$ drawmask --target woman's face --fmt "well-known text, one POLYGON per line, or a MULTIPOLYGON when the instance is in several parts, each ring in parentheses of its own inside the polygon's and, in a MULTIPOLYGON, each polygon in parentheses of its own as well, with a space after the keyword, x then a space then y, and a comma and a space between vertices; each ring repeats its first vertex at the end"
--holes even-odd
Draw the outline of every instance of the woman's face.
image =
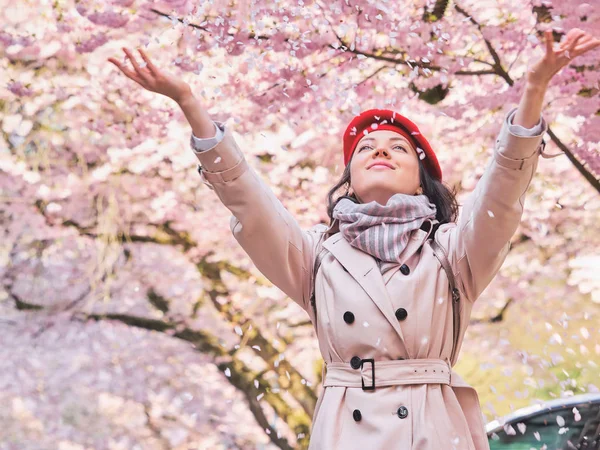
POLYGON ((359 141, 353 154, 350 164, 351 187, 361 203, 367 203, 374 201, 385 206, 390 197, 397 193, 402 193, 414 196, 420 185, 419 172, 419 160, 417 152, 411 143, 402 135, 390 130, 380 130, 371 132, 359 141), (376 163, 381 163, 391 166, 374 165, 376 163))

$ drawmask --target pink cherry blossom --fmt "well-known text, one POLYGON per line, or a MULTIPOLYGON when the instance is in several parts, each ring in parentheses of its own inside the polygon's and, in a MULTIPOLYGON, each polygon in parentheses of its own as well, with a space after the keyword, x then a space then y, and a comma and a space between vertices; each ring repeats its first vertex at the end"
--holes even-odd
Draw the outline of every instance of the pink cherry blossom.
MULTIPOLYGON (((526 90, 526 71, 543 53, 543 30, 553 29, 558 40, 574 27, 600 36, 600 5, 593 1, 452 2, 439 18, 427 17, 433 2, 410 2, 259 0, 251 2, 168 0, 67 0, 60 2, 19 2, 18 12, 5 0, 0 49, 6 61, 0 76, 5 96, 0 124, 4 141, 0 155, 0 215, 2 223, 0 278, 0 402, 3 406, 0 442, 15 448, 282 448, 278 435, 291 448, 305 448, 319 389, 322 357, 306 313, 263 276, 230 232, 235 218, 201 180, 189 144, 191 129, 179 107, 169 99, 142 89, 105 61, 109 56, 123 61, 122 47, 143 48, 158 66, 186 80, 212 119, 226 123, 246 160, 304 229, 326 220, 326 194, 343 172, 341 135, 351 119, 365 109, 387 107, 417 122, 437 153, 447 183, 457 189, 460 203, 472 192, 492 157, 502 120, 526 90)), ((486 419, 491 420, 537 400, 598 391, 600 280, 597 273, 600 159, 599 49, 576 58, 552 79, 545 94, 542 115, 551 129, 545 152, 569 154, 552 159, 540 158, 524 199, 524 215, 503 267, 476 304, 461 352, 460 374, 477 388, 486 419)), ((485 218, 497 222, 500 212, 493 207, 485 218)))

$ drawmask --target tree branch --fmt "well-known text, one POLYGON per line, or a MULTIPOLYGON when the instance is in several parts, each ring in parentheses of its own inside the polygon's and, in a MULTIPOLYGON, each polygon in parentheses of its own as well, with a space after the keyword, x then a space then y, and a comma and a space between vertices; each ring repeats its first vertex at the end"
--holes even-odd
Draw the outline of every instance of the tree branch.
POLYGON ((482 28, 480 24, 469 14, 465 10, 455 3, 454 5, 456 10, 460 13, 467 17, 469 21, 477 27, 487 47, 494 62, 493 66, 497 75, 501 77, 511 86, 515 83, 510 77, 503 67, 499 56, 489 41, 483 37, 482 28))
MULTIPOLYGON (((286 450, 293 450, 286 439, 278 436, 277 431, 270 425, 257 397, 260 392, 253 384, 258 375, 248 368, 243 361, 235 357, 234 352, 224 350, 216 337, 204 331, 193 330, 186 327, 178 330, 176 324, 160 320, 124 314, 89 314, 80 312, 78 316, 82 320, 114 320, 119 321, 127 325, 143 329, 167 333, 178 339, 191 343, 196 350, 213 357, 218 368, 223 372, 229 368, 230 376, 226 376, 227 381, 239 390, 247 399, 249 407, 257 422, 264 430, 268 430, 269 439, 279 448, 286 450)), ((273 392, 269 384, 261 379, 259 386, 265 390, 264 399, 275 411, 280 418, 297 434, 303 433, 308 436, 310 429, 310 418, 305 414, 299 414, 297 410, 290 407, 280 394, 273 392)))
POLYGON ((252 347, 257 346, 261 350, 253 349, 267 365, 270 369, 274 371, 285 384, 289 384, 288 391, 301 406, 306 413, 310 415, 314 412, 317 399, 314 391, 306 384, 302 384, 303 377, 298 370, 290 364, 288 360, 279 358, 280 352, 260 333, 260 329, 255 322, 230 302, 223 304, 217 300, 217 296, 227 296, 229 293, 220 276, 220 269, 223 263, 208 263, 205 257, 202 262, 198 265, 200 273, 211 280, 212 286, 207 292, 214 306, 227 322, 244 328, 244 345, 252 347))
POLYGON ((585 164, 580 162, 574 154, 569 149, 554 133, 549 127, 547 132, 550 136, 552 141, 562 150, 571 162, 575 167, 582 175, 592 186, 600 194, 600 180, 590 171, 586 169, 585 164))
MULTIPOLYGON (((482 60, 474 59, 474 61, 482 64, 489 65, 493 69, 472 71, 466 70, 455 71, 455 75, 462 76, 471 76, 496 75, 504 79, 509 86, 513 86, 515 82, 503 66, 499 55, 489 40, 483 37, 482 29, 482 25, 469 14, 466 9, 454 3, 455 9, 477 27, 494 62, 492 63, 482 60)), ((355 55, 362 55, 371 59, 387 62, 396 65, 405 65, 411 67, 417 67, 435 72, 443 71, 442 67, 430 65, 417 61, 409 63, 403 59, 399 59, 370 52, 350 50, 348 45, 344 41, 335 31, 328 20, 332 31, 338 40, 343 52, 349 52, 355 55)), ((549 131, 552 141, 565 152, 576 168, 589 183, 600 193, 600 182, 596 176, 586 168, 551 131, 549 131)), ((206 28, 193 24, 154 9, 150 9, 155 13, 170 19, 174 18, 185 25, 200 29, 207 32, 206 28)), ((447 2, 439 0, 435 7, 437 12, 444 11, 447 6, 447 2)), ((257 36, 253 33, 249 33, 249 38, 264 39, 268 40, 269 36, 257 36)), ((327 47, 337 50, 341 49, 331 44, 327 47)))
MULTIPOLYGON (((600 193, 600 182, 595 174, 588 170, 583 163, 580 162, 573 153, 569 150, 567 146, 561 142, 559 138, 548 128, 548 133, 550 136, 552 141, 564 152, 575 167, 588 182, 600 193)), ((491 55, 495 62, 494 66, 497 71, 497 75, 503 78, 510 86, 514 86, 514 81, 507 72, 503 68, 498 54, 488 40, 484 38, 487 47, 491 55)), ((469 15, 467 11, 456 4, 455 3, 455 8, 466 17, 468 17, 471 22, 476 25, 481 34, 481 27, 479 23, 469 15)))
POLYGON ((471 324, 491 323, 495 323, 500 322, 504 320, 504 315, 510 305, 514 300, 511 296, 503 306, 498 312, 497 314, 491 317, 484 319, 471 319, 471 324))

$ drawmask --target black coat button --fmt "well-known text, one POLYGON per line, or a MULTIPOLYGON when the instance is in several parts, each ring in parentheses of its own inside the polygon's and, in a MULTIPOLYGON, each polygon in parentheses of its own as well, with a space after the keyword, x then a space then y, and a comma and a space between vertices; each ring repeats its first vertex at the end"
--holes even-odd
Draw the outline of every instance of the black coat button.
POLYGON ((355 409, 353 412, 353 417, 356 422, 360 421, 362 418, 362 417, 361 413, 359 409, 355 409))
POLYGON ((353 323, 355 319, 355 317, 353 313, 349 311, 348 311, 344 313, 343 317, 345 322, 349 324, 353 323))
POLYGON ((397 413, 398 417, 402 419, 406 418, 408 415, 408 409, 404 406, 402 406, 398 408, 397 413))
POLYGON ((398 308, 395 313, 396 318, 401 321, 405 320, 407 317, 407 313, 406 309, 402 308, 398 308))
POLYGON ((362 360, 360 357, 356 356, 352 357, 350 364, 353 369, 358 369, 360 368, 362 364, 362 360))
POLYGON ((410 272, 410 271, 409 267, 405 264, 403 264, 400 268, 401 273, 404 275, 408 275, 410 272))

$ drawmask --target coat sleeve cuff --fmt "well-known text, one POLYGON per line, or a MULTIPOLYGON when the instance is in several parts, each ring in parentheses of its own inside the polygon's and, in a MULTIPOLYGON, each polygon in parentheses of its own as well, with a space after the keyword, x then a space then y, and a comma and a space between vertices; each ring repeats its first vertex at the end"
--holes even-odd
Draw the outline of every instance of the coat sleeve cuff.
POLYGON ((504 167, 515 170, 523 170, 532 165, 543 151, 545 144, 543 137, 548 128, 547 123, 543 117, 540 118, 540 123, 531 129, 521 128, 528 131, 527 135, 523 136, 518 134, 512 127, 519 127, 512 124, 512 118, 517 108, 513 108, 505 117, 501 130, 497 139, 494 151, 494 157, 498 164, 504 167), (539 131, 533 135, 534 130, 539 131))
POLYGON ((223 123, 219 122, 213 121, 215 128, 215 136, 210 138, 198 138, 192 133, 191 137, 190 142, 191 147, 194 152, 202 152, 210 150, 215 147, 222 141, 224 134, 222 129, 223 123))
POLYGON ((542 120, 541 116, 537 124, 531 128, 527 128, 520 125, 513 124, 514 117, 516 114, 517 109, 513 109, 511 113, 508 114, 509 131, 513 134, 517 136, 534 136, 542 133, 543 129, 542 124, 542 120))
POLYGON ((215 122, 223 132, 223 138, 216 146, 208 150, 194 152, 199 163, 198 170, 201 176, 202 180, 205 184, 224 183, 228 183, 234 180, 243 174, 249 167, 244 156, 232 135, 229 127, 223 122, 215 122))

